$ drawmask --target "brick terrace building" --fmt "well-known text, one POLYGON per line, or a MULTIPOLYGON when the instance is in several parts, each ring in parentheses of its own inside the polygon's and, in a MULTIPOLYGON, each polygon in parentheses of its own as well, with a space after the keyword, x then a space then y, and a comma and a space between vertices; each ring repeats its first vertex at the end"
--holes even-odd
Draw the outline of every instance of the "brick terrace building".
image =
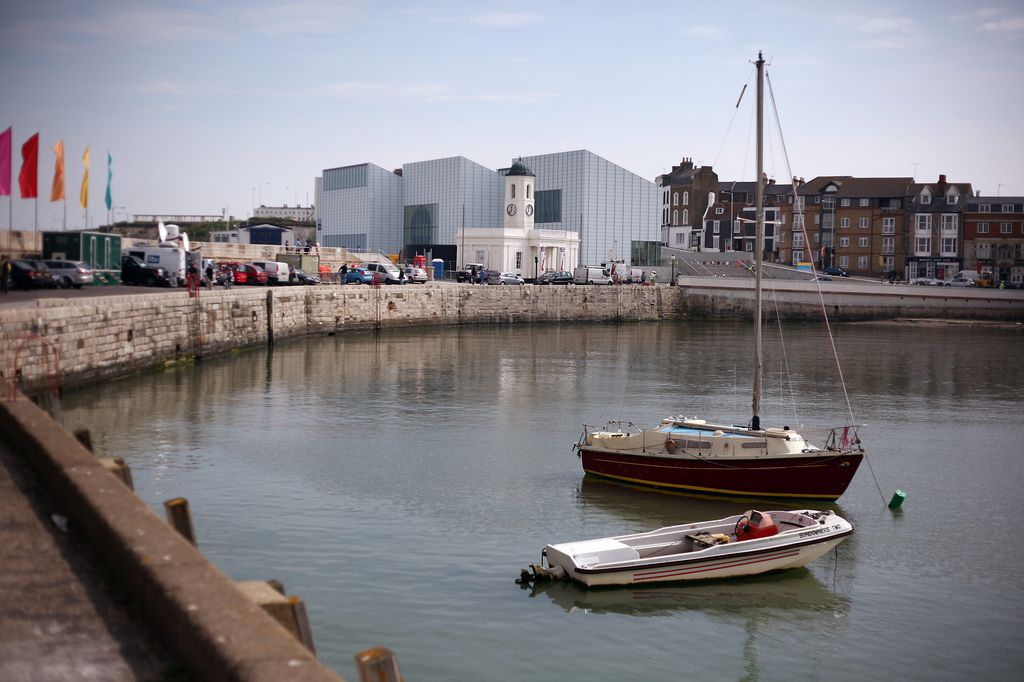
POLYGON ((972 269, 979 273, 992 273, 994 281, 1004 280, 1017 285, 1024 284, 1024 197, 1005 197, 977 196, 968 198, 963 223, 963 269, 972 269))
POLYGON ((906 275, 908 279, 924 276, 950 280, 964 266, 962 225, 966 203, 973 193, 971 183, 948 183, 945 175, 940 175, 937 183, 929 184, 915 183, 909 189, 907 252, 906 275))

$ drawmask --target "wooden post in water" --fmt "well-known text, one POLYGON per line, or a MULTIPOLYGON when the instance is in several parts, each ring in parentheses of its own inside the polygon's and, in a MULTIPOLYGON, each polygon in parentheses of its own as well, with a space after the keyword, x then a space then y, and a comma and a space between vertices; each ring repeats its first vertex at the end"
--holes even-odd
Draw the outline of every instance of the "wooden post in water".
POLYGON ((357 653, 354 658, 359 676, 360 682, 402 682, 402 677, 399 668, 396 655, 386 647, 375 647, 357 653))
POLYGON ((169 500, 164 503, 167 519, 170 525, 192 544, 196 545, 189 505, 187 499, 180 497, 169 500))
POLYGON ((307 612, 303 600, 297 596, 285 596, 283 586, 278 580, 268 581, 242 581, 236 583, 243 593, 258 605, 315 655, 316 651, 307 612))

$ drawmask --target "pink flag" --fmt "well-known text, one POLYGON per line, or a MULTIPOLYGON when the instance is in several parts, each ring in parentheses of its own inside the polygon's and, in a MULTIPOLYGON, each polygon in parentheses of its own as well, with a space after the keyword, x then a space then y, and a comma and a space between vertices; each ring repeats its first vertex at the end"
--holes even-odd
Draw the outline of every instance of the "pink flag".
POLYGON ((12 128, 10 127, 0 135, 0 196, 11 196, 11 170, 12 128))

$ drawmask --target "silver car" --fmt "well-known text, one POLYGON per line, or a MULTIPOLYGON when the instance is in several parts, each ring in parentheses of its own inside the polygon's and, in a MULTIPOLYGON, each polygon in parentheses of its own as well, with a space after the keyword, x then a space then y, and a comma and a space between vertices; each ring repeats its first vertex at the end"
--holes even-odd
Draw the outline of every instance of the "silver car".
POLYGON ((84 263, 80 261, 54 260, 45 260, 44 263, 55 277, 62 288, 80 288, 84 285, 94 283, 95 279, 94 271, 84 263))

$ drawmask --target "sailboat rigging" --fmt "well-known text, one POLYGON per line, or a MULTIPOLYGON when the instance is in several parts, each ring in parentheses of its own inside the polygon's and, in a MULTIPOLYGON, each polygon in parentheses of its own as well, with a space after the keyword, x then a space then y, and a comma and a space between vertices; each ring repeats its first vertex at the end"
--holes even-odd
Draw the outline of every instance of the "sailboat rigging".
POLYGON ((762 280, 765 233, 763 154, 764 60, 760 51, 756 64, 757 71, 756 220, 754 264, 755 276, 755 327, 752 405, 752 416, 748 425, 742 426, 710 423, 703 419, 670 416, 651 429, 640 429, 624 422, 611 422, 603 428, 586 427, 576 445, 585 473, 629 483, 695 493, 732 496, 836 500, 844 493, 865 455, 854 424, 832 428, 822 448, 809 443, 788 426, 761 428, 762 364, 762 280))

